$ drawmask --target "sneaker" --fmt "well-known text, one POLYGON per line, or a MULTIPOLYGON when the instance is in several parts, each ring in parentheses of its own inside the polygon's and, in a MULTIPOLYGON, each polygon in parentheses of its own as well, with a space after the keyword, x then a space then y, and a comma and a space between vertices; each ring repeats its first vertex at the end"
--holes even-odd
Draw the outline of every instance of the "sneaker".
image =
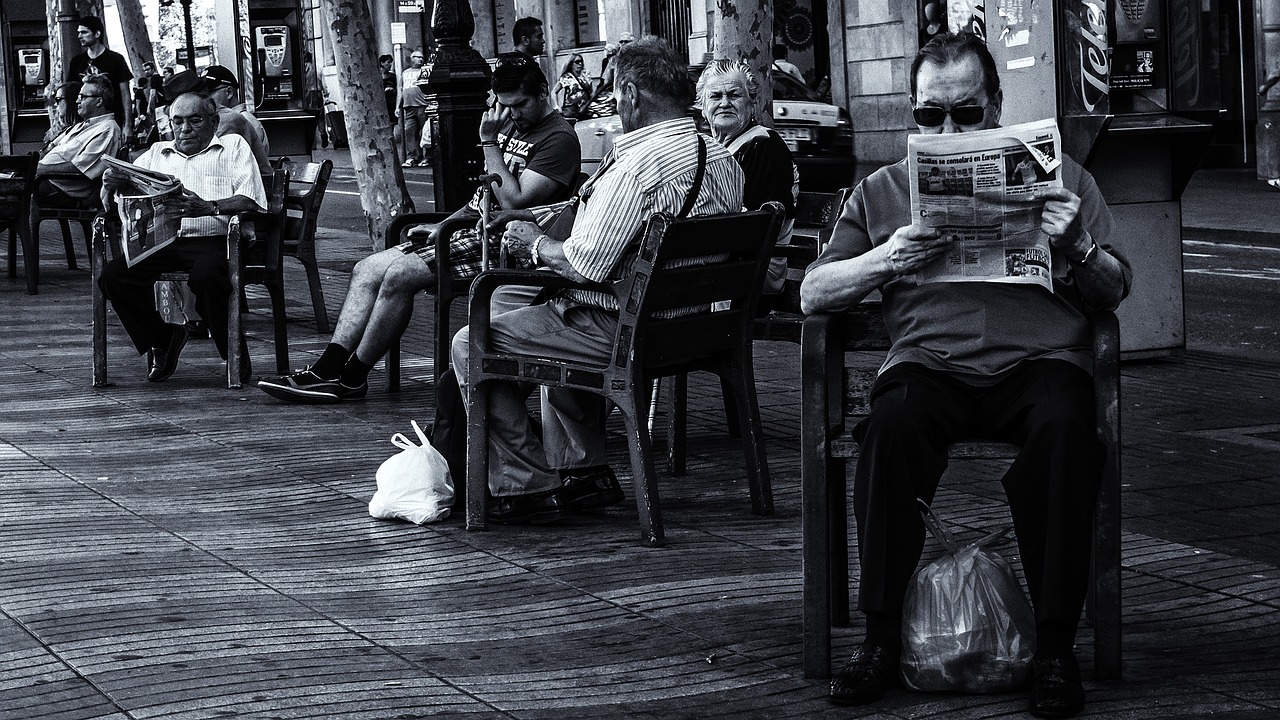
POLYGON ((431 167, 431 159, 423 159, 418 163, 418 167, 431 167))
POLYGON ((363 397, 367 389, 367 382, 361 388, 346 388, 336 379, 323 379, 308 368, 287 375, 259 381, 257 386, 270 396, 287 401, 311 404, 324 404, 335 403, 344 397, 363 397))
POLYGON ((402 163, 402 168, 412 168, 418 166, 415 160, 409 159, 402 163))
POLYGON ((595 510, 623 502, 625 495, 613 471, 607 465, 590 468, 581 468, 561 470, 563 484, 559 493, 562 500, 575 511, 595 510))

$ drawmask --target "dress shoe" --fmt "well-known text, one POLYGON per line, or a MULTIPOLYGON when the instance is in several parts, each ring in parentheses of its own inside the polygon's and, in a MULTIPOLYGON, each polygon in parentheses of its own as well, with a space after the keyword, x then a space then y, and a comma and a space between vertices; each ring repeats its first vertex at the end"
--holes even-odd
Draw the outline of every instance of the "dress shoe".
POLYGON ((829 698, 833 703, 841 705, 861 705, 873 702, 881 698, 890 683, 898 675, 899 653, 884 646, 864 642, 855 652, 843 668, 834 675, 831 681, 829 698))
POLYGON ((172 376, 176 370, 180 353, 186 343, 189 336, 185 326, 175 326, 171 331, 171 338, 165 347, 156 347, 151 350, 151 365, 147 380, 153 382, 163 382, 172 376))
POLYGON ((529 495, 505 496, 495 497, 490 500, 486 515, 488 522, 501 525, 530 524, 542 524, 554 522, 571 516, 571 510, 558 496, 558 489, 529 495))
POLYGON ((1074 716, 1084 709, 1085 699, 1078 663, 1074 655, 1069 651, 1062 655, 1036 655, 1032 661, 1032 676, 1028 710, 1032 715, 1045 718, 1066 718, 1074 716))
POLYGON ((559 493, 560 499, 575 511, 584 511, 598 509, 620 503, 626 498, 613 471, 606 465, 590 468, 561 470, 563 485, 559 493))

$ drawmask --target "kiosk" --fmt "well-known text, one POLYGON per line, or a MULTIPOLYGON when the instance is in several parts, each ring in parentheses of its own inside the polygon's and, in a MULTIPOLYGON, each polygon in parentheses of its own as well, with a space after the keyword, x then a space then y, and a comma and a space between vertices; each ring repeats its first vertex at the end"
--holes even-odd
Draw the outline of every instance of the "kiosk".
MULTIPOLYGON (((4 72, 5 107, 10 132, 9 147, 0 149, 0 154, 19 154, 41 149, 50 126, 46 100, 51 81, 49 47, 44 3, 39 0, 5 0, 3 32, 4 72)), ((52 78, 54 88, 59 84, 52 78)))
POLYGON ((305 106, 308 85, 317 86, 318 78, 307 79, 306 73, 316 74, 315 63, 306 64, 301 44, 301 9, 299 0, 248 0, 249 36, 246 40, 252 49, 252 67, 253 95, 256 105, 255 113, 267 132, 271 156, 311 155, 318 117, 305 106))
POLYGON ((1133 265, 1133 283, 1130 295, 1119 309, 1122 355, 1127 358, 1168 354, 1185 349, 1182 264, 1181 195, 1208 145, 1221 102, 1217 74, 1217 0, 1056 0, 1048 4, 1027 0, 995 0, 976 16, 999 68, 1006 99, 1002 120, 1006 124, 1057 116, 1064 136, 1064 150, 1093 173, 1117 222, 1113 243, 1133 265))

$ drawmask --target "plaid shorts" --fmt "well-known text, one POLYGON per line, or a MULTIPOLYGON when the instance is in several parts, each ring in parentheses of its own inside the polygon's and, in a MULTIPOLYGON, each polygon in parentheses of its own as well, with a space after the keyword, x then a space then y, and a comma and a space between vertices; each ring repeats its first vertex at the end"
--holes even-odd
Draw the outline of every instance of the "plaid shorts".
MULTIPOLYGON (((462 279, 473 277, 481 272, 482 249, 478 230, 473 227, 455 231, 449 240, 449 273, 452 278, 462 279)), ((416 254, 435 272, 436 262, 436 244, 427 236, 420 240, 411 240, 395 246, 405 255, 416 254)), ((500 235, 492 235, 490 239, 491 264, 496 266, 499 255, 499 243, 500 235)))

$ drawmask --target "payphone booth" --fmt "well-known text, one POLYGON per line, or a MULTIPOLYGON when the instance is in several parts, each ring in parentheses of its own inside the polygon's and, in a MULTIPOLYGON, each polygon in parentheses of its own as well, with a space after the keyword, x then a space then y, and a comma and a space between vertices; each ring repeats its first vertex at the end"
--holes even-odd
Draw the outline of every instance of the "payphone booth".
POLYGON ((1121 326, 1121 349, 1125 358, 1162 355, 1185 349, 1182 271, 1181 195, 1206 150, 1221 103, 1217 72, 1217 0, 1054 0, 1051 4, 1019 0, 987 0, 985 10, 977 0, 976 13, 1000 72, 1005 98, 1002 123, 1010 124, 1056 116, 1063 133, 1064 150, 1093 173, 1117 223, 1112 243, 1130 260, 1134 272, 1131 293, 1117 312, 1121 326))
POLYGON ((50 63, 44 5, 40 2, 11 2, 6 1, 2 45, 6 54, 4 66, 6 76, 3 80, 8 123, 10 130, 10 148, 0 148, 0 153, 24 153, 41 148, 50 125, 46 107, 46 99, 50 86, 50 63))
POLYGON ((252 63, 253 93, 256 105, 255 113, 267 132, 271 156, 291 156, 310 155, 318 118, 304 108, 307 83, 304 77, 304 69, 314 70, 314 64, 309 68, 304 68, 299 0, 249 0, 248 6, 252 63))

